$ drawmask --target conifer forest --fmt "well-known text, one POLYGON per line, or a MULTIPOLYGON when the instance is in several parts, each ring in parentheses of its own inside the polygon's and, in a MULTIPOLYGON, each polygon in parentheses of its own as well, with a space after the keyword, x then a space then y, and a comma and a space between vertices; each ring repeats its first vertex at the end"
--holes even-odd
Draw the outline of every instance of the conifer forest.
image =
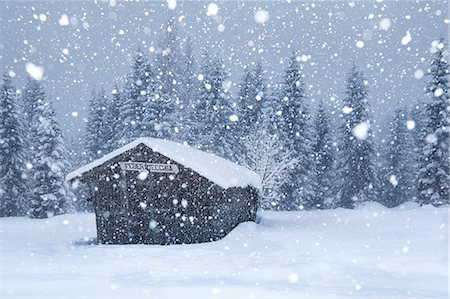
POLYGON ((267 1, 139 1, 99 0, 5 1, 0 1, 0 195, 1 271, 0 297, 143 298, 371 298, 448 298, 448 215, 450 200, 450 155, 449 151, 450 75, 448 2, 443 0, 267 1))

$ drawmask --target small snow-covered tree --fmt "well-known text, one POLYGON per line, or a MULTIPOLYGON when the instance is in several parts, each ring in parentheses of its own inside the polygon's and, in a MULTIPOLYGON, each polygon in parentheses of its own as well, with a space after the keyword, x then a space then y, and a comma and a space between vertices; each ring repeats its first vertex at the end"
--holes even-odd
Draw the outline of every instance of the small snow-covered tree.
POLYGON ((33 119, 32 126, 36 127, 36 131, 34 151, 33 168, 33 188, 30 195, 31 199, 30 208, 27 214, 33 218, 45 218, 65 213, 73 210, 73 202, 74 196, 65 180, 65 174, 69 165, 67 158, 67 151, 65 147, 61 129, 56 120, 56 116, 53 108, 50 102, 43 100, 38 102, 33 119))
POLYGON ((288 181, 290 173, 297 163, 297 159, 293 157, 293 151, 286 148, 280 140, 277 135, 271 134, 264 127, 256 129, 247 136, 243 138, 243 144, 246 154, 239 162, 243 165, 260 175, 261 179, 261 200, 259 204, 262 209, 271 210, 280 209, 280 199, 281 201, 280 187, 288 181))
POLYGON ((26 197, 27 189, 27 181, 25 165, 26 164, 25 145, 25 131, 17 95, 16 91, 11 82, 11 79, 6 73, 3 77, 3 81, 0 87, 0 216, 18 216, 25 215, 28 202, 26 197))
POLYGON ((341 180, 337 200, 337 206, 347 208, 353 208, 359 203, 367 201, 371 201, 375 199, 375 190, 376 178, 374 166, 374 154, 373 135, 370 127, 371 123, 371 117, 370 106, 367 100, 368 90, 362 71, 358 70, 356 66, 352 66, 347 81, 343 107, 342 124, 339 129, 341 134, 340 138, 338 168, 340 170, 339 179, 341 180))
POLYGON ((435 52, 428 75, 429 79, 426 89, 431 101, 427 106, 426 112, 428 121, 427 126, 427 130, 426 143, 423 148, 423 153, 421 157, 421 167, 419 173, 419 196, 418 200, 420 204, 431 204, 437 206, 449 203, 450 174, 449 147, 449 77, 449 67, 445 57, 445 42, 442 38, 436 45, 435 52))
POLYGON ((335 168, 335 149, 333 145, 332 132, 331 130, 329 117, 322 101, 320 101, 314 125, 315 129, 315 142, 313 148, 315 157, 316 183, 316 193, 315 191, 316 200, 315 205, 319 208, 331 207, 335 196, 334 192, 335 188, 336 175, 335 168))
POLYGON ((404 110, 396 109, 394 119, 390 122, 389 134, 386 146, 385 160, 380 184, 382 187, 382 194, 378 201, 388 207, 395 207, 407 201, 413 200, 415 196, 415 172, 414 174, 415 157, 414 152, 410 149, 414 149, 414 142, 412 133, 407 129, 407 115, 404 110))
POLYGON ((290 60, 284 75, 284 79, 280 91, 279 111, 282 114, 277 118, 278 122, 277 127, 282 140, 286 145, 289 150, 293 151, 294 157, 298 159, 298 164, 290 174, 290 180, 282 186, 281 190, 284 198, 282 205, 287 209, 315 209, 315 178, 313 146, 314 141, 313 136, 310 113, 306 100, 307 100, 305 86, 301 72, 300 65, 294 54, 290 60))

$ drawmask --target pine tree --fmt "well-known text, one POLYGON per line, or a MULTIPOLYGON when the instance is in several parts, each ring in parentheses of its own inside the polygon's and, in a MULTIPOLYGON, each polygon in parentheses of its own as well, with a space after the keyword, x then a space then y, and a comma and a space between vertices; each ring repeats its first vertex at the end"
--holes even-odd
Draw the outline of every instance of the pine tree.
POLYGON ((26 196, 27 190, 27 180, 25 166, 26 162, 25 149, 26 145, 25 140, 25 131, 21 113, 15 88, 12 85, 10 77, 5 74, 0 89, 0 216, 20 216, 25 215, 28 204, 26 196))
POLYGON ((106 133, 105 144, 105 152, 111 152, 119 147, 118 137, 120 132, 121 124, 122 126, 121 112, 122 98, 123 94, 121 90, 116 85, 112 92, 111 100, 107 99, 106 109, 103 116, 104 122, 103 126, 108 126, 104 129, 106 133))
POLYGON ((106 154, 105 149, 105 143, 107 145, 108 137, 104 135, 105 131, 104 116, 106 111, 107 99, 103 89, 99 92, 93 91, 90 102, 86 126, 86 130, 84 142, 84 162, 85 164, 97 159, 106 154))
MULTIPOLYGON (((182 137, 179 133, 184 125, 183 113, 186 99, 183 93, 186 89, 187 80, 189 75, 186 68, 190 66, 187 60, 193 57, 185 57, 185 53, 182 49, 182 42, 178 33, 179 27, 175 18, 170 16, 159 36, 158 46, 158 50, 155 57, 155 64, 157 71, 156 81, 158 89, 158 96, 159 116, 157 120, 158 125, 161 126, 161 130, 158 134, 160 138, 178 140, 182 137)), ((186 52, 187 56, 193 53, 186 52)))
POLYGON ((183 54, 181 48, 180 38, 178 35, 178 27, 176 19, 171 16, 166 23, 159 37, 158 48, 155 59, 156 59, 157 77, 160 86, 161 94, 166 96, 176 102, 180 101, 179 97, 180 79, 183 75, 182 68, 183 59, 182 58, 183 54))
POLYGON ((136 138, 147 135, 147 128, 144 122, 144 117, 146 113, 146 102, 151 98, 155 96, 155 81, 154 74, 151 69, 151 66, 147 58, 142 51, 138 50, 136 55, 134 56, 131 68, 131 73, 127 76, 127 80, 125 84, 123 95, 121 115, 122 125, 117 137, 120 145, 126 144, 136 138))
POLYGON ((252 128, 262 124, 262 117, 263 113, 262 109, 266 90, 266 85, 263 76, 263 71, 261 63, 259 61, 254 70, 247 67, 244 71, 244 76, 243 76, 238 95, 239 111, 239 115, 241 119, 240 124, 240 130, 245 137, 248 133, 254 129, 252 128))
POLYGON ((421 158, 421 168, 419 172, 419 196, 418 200, 420 204, 431 204, 437 206, 449 203, 450 174, 449 167, 449 120, 448 116, 449 110, 449 83, 448 79, 449 71, 449 66, 445 59, 445 43, 442 38, 436 48, 428 75, 429 79, 428 83, 426 87, 426 92, 432 100, 427 107, 427 130, 426 143, 423 149, 423 155, 421 158))
POLYGON ((414 142, 412 134, 407 127, 407 114, 402 109, 396 109, 394 118, 390 124, 388 141, 387 142, 387 151, 385 155, 384 174, 380 183, 383 187, 383 192, 379 201, 387 207, 395 207, 407 201, 413 200, 415 196, 414 154, 411 150, 414 146, 414 142))
POLYGON ((332 206, 335 188, 334 187, 336 178, 335 167, 335 150, 333 146, 332 135, 329 118, 324 106, 323 101, 320 101, 315 121, 315 132, 316 138, 314 146, 316 177, 316 206, 320 208, 324 208, 332 206))
POLYGON ((43 100, 45 96, 45 93, 40 83, 32 78, 28 78, 27 82, 22 92, 23 111, 24 111, 26 123, 31 123, 33 118, 34 112, 37 106, 38 102, 43 100))
MULTIPOLYGON (((33 79, 29 77, 25 86, 22 91, 22 100, 24 116, 24 123, 31 124, 36 110, 36 108, 40 101, 43 101, 45 97, 45 93, 42 85, 38 81, 33 79)), ((30 167, 33 158, 34 148, 36 144, 36 128, 32 126, 28 125, 24 127, 25 137, 25 145, 26 151, 24 149, 25 159, 30 167)), ((33 185, 33 180, 31 179, 27 182, 28 184, 27 189, 30 191, 33 185)), ((32 175, 32 169, 27 167, 27 175, 30 179, 32 175)), ((24 210, 28 210, 27 206, 24 210)))
POLYGON ((414 195, 416 202, 419 197, 418 183, 420 179, 421 160, 423 156, 422 152, 426 143, 427 129, 427 118, 426 114, 427 106, 425 102, 420 102, 412 108, 409 112, 410 119, 413 123, 414 127, 411 132, 413 139, 413 148, 412 153, 414 156, 414 168, 413 166, 415 177, 415 195, 414 195))
POLYGON ((338 168, 340 172, 339 178, 341 179, 337 201, 337 206, 347 208, 354 208, 356 204, 367 201, 371 201, 375 199, 375 193, 376 179, 374 167, 374 149, 372 132, 370 128, 371 120, 370 106, 367 100, 368 91, 362 71, 353 66, 348 77, 346 87, 346 96, 343 102, 343 122, 339 129, 341 133, 339 151, 340 152, 338 168))
POLYGON ((74 196, 65 181, 65 174, 69 165, 67 158, 67 151, 65 148, 61 130, 59 125, 56 120, 56 116, 51 103, 45 100, 40 100, 36 109, 33 118, 32 126, 36 127, 36 131, 34 151, 33 168, 33 179, 34 187, 31 194, 31 203, 28 215, 33 218, 45 218, 65 213, 73 210, 73 202, 74 196))
MULTIPOLYGON (((68 151, 67 155, 67 159, 69 163, 72 167, 69 169, 75 169, 81 167, 86 163, 84 154, 83 156, 84 139, 82 135, 78 136, 77 135, 66 138, 66 147, 68 151)), ((88 185, 82 184, 78 183, 80 182, 76 182, 70 185, 71 189, 75 196, 73 204, 75 211, 82 212, 94 212, 94 209, 91 203, 88 202, 88 198, 91 196, 88 185)), ((84 135, 84 132, 79 132, 84 135)))
POLYGON ((216 59, 212 60, 205 53, 204 64, 201 71, 202 79, 202 85, 200 88, 198 98, 194 101, 190 121, 191 132, 190 137, 190 143, 203 150, 214 153, 226 158, 235 159, 232 147, 235 143, 235 124, 230 120, 230 116, 234 114, 232 106, 230 103, 228 93, 224 88, 224 83, 227 77, 221 60, 216 59))
POLYGON ((189 134, 190 130, 189 123, 189 116, 192 111, 191 110, 192 104, 197 97, 199 89, 199 85, 200 81, 197 79, 196 70, 196 64, 193 49, 192 41, 189 37, 183 44, 183 53, 180 74, 181 74, 179 92, 181 103, 175 111, 173 118, 176 119, 178 133, 174 130, 175 135, 172 138, 172 140, 179 141, 185 141, 189 140, 189 134))
POLYGON ((294 54, 290 60, 284 75, 284 80, 281 88, 279 108, 281 115, 278 119, 277 127, 282 137, 282 141, 287 145, 288 149, 293 151, 294 157, 299 160, 297 166, 291 174, 291 180, 282 186, 282 192, 284 197, 283 204, 286 209, 311 209, 316 208, 314 191, 315 189, 314 170, 313 137, 311 119, 308 106, 306 102, 305 87, 301 73, 300 66, 294 54))

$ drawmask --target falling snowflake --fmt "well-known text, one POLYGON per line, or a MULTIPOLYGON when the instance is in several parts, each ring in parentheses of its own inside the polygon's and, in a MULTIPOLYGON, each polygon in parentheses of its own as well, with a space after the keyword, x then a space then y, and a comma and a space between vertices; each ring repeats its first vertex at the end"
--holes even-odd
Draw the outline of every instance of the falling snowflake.
POLYGON ((175 0, 168 0, 167 3, 167 5, 170 10, 174 10, 175 9, 177 5, 177 1, 175 0))
POLYGON ((260 9, 256 11, 254 15, 255 22, 259 24, 263 24, 267 22, 269 19, 269 12, 265 10, 260 9))
POLYGON ((60 26, 65 26, 69 25, 69 19, 67 15, 66 14, 62 14, 59 20, 59 22, 58 20, 60 26))
POLYGON ((219 8, 217 4, 215 3, 210 3, 207 8, 207 16, 216 16, 218 14, 219 8))
POLYGON ((390 175, 389 180, 389 181, 395 188, 398 184, 398 181, 396 176, 394 175, 390 175))
POLYGON ((42 80, 44 71, 44 69, 42 66, 38 66, 30 62, 28 63, 26 63, 26 71, 31 78, 38 81, 42 80))
POLYGON ((368 136, 368 134, 370 127, 370 123, 367 121, 360 123, 353 128, 352 132, 355 137, 361 140, 365 140, 368 136))
POLYGON ((408 31, 407 30, 405 36, 402 37, 401 41, 402 45, 407 45, 411 42, 412 38, 410 32, 408 31))
POLYGON ((385 18, 381 20, 379 24, 380 29, 387 31, 391 26, 391 20, 389 18, 385 18))

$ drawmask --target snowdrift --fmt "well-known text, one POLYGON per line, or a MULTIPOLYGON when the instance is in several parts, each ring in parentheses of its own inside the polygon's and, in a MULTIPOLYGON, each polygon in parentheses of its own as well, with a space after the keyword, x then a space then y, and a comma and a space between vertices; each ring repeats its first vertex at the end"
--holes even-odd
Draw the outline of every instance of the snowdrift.
POLYGON ((1 218, 2 236, 3 287, 2 298, 28 297, 59 298, 99 297, 110 298, 148 297, 219 298, 224 297, 289 298, 309 297, 344 298, 348 297, 405 298, 415 297, 448 298, 448 208, 416 208, 406 204, 404 208, 389 209, 372 205, 356 210, 341 209, 309 212, 261 212, 261 223, 242 223, 221 241, 203 244, 163 246, 136 245, 116 246, 88 245, 95 234, 94 214, 64 215, 45 220, 21 218, 1 218))

